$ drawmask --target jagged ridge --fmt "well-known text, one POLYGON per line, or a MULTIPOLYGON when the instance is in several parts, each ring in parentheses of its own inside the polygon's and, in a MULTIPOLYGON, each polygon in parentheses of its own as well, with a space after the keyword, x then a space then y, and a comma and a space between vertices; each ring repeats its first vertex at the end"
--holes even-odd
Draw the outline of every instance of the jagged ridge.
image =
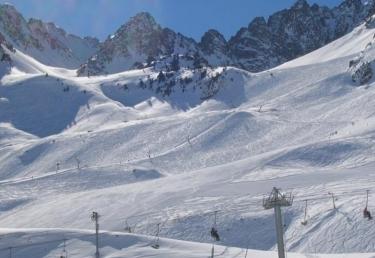
POLYGON ((309 5, 306 0, 298 0, 291 8, 280 11, 270 16, 268 20, 262 17, 257 17, 245 28, 241 28, 228 42, 217 30, 210 30, 204 34, 199 43, 167 28, 163 28, 157 24, 149 13, 141 13, 132 18, 128 23, 124 25, 111 37, 104 42, 97 54, 80 68, 77 75, 102 74, 123 71, 142 66, 149 66, 151 62, 165 56, 176 55, 188 56, 202 60, 209 65, 214 67, 230 65, 253 72, 257 72, 271 68, 315 50, 344 35, 372 15, 375 9, 373 0, 363 3, 359 0, 347 0, 333 9, 315 4, 309 5))

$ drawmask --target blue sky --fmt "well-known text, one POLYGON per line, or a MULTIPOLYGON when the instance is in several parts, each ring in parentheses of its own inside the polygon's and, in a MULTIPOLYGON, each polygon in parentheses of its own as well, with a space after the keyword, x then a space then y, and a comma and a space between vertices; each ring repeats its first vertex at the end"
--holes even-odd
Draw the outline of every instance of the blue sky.
MULTIPOLYGON (((296 0, 5 0, 0 0, 0 2, 7 2, 12 4, 27 18, 39 18, 46 21, 52 21, 59 26, 63 28, 68 32, 82 36, 88 35, 97 37, 103 40, 117 29, 132 16, 141 11, 149 11, 163 27, 168 27, 187 36, 199 40, 205 31, 211 28, 217 29, 227 38, 233 35, 241 27, 247 26, 250 21, 256 16, 264 16, 266 17, 274 12, 291 6, 296 0)), ((311 0, 308 2, 331 6, 338 5, 342 0, 311 0)))

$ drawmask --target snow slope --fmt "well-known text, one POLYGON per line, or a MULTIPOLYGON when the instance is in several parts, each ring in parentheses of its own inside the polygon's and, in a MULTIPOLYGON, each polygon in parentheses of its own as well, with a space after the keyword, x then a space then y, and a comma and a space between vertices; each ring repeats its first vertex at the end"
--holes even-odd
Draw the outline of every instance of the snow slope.
MULTIPOLYGON (((158 73, 150 69, 87 78, 74 76, 75 71, 45 66, 18 51, 11 56, 15 64, 11 72, 0 80, 0 227, 18 228, 19 234, 35 234, 23 228, 65 228, 92 229, 90 214, 94 209, 101 215, 100 228, 111 231, 123 231, 126 225, 138 234, 153 235, 157 224, 161 223, 161 236, 175 239, 207 243, 211 242, 209 232, 213 222, 213 211, 219 210, 217 227, 221 235, 220 245, 263 250, 275 250, 275 237, 272 211, 263 211, 262 198, 275 186, 294 193, 295 201, 292 207, 284 210, 286 248, 297 253, 375 253, 373 221, 367 221, 362 216, 367 189, 373 190, 375 175, 374 120, 375 91, 373 79, 367 86, 355 87, 348 72, 349 61, 361 52, 375 32, 363 25, 348 35, 313 53, 269 71, 253 74, 233 68, 208 70, 209 77, 220 74, 213 96, 205 100, 209 81, 200 80, 196 71, 184 69, 175 74, 176 78, 192 77, 192 82, 184 86, 178 82, 170 95, 164 96, 147 87, 139 88, 139 81, 157 77, 158 73), (308 225, 303 225, 305 199, 308 199, 308 225), (333 209, 328 191, 337 194, 337 209, 333 209)), ((124 235, 130 242, 131 257, 147 257, 155 255, 186 257, 208 255, 210 245, 177 242, 168 240, 161 250, 144 249, 145 237, 124 235), (184 250, 191 247, 195 253, 190 256, 184 250)), ((127 257, 122 245, 110 241, 108 257, 127 257)), ((243 249, 230 248, 226 257, 244 256, 243 249)), ((49 253, 61 248, 53 245, 39 257, 48 257, 49 253)), ((92 251, 92 244, 76 240, 72 245, 83 245, 92 251)), ((267 257, 275 254, 259 252, 255 257, 267 257)), ((375 207, 371 191, 369 209, 375 207)), ((4 235, 12 243, 12 233, 4 235)), ((362 257, 356 254, 347 257, 362 257)), ((296 253, 295 257, 305 257, 296 253)))
MULTIPOLYGON (((62 255, 75 258, 91 257, 95 251, 95 239, 94 232, 79 230, 43 229, 25 230, 23 231, 4 229, 0 232, 3 237, 2 246, 14 245, 12 249, 6 248, 0 250, 1 257, 6 257, 11 251, 12 257, 26 258, 31 256, 36 257, 59 257, 62 255), (66 243, 64 248, 64 238, 66 243)), ((100 234, 100 251, 101 257, 107 258, 112 257, 130 258, 153 257, 159 258, 170 257, 186 258, 203 257, 207 257, 211 252, 212 246, 208 244, 192 243, 167 239, 160 239, 158 242, 161 248, 155 249, 150 246, 156 243, 156 239, 152 237, 148 237, 137 235, 126 234, 119 232, 104 232, 100 234)), ((270 258, 276 255, 274 252, 269 252, 231 248, 220 246, 215 246, 215 255, 223 258, 244 257, 270 258)), ((373 254, 333 255, 306 255, 290 253, 287 257, 296 258, 306 258, 310 257, 321 258, 349 258, 353 257, 360 258, 372 258, 373 254)))

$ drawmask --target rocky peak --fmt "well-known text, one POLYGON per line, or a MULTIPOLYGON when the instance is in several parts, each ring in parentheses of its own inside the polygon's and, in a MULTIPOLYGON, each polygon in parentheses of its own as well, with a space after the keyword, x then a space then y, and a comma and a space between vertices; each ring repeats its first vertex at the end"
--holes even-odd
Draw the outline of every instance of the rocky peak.
POLYGON ((360 10, 363 6, 362 1, 360 0, 344 0, 342 4, 339 6, 352 7, 353 7, 358 10, 359 8, 360 10))
POLYGON ((193 56, 200 59, 204 59, 212 66, 232 65, 249 71, 256 72, 268 69, 317 49, 349 32, 365 20, 375 9, 374 0, 345 0, 338 6, 334 8, 322 7, 317 4, 309 5, 308 0, 297 0, 290 8, 279 11, 270 16, 268 20, 263 17, 257 17, 246 27, 241 28, 228 42, 217 30, 210 30, 205 33, 199 43, 169 29, 160 27, 149 13, 141 13, 133 17, 105 42, 95 57, 93 62, 88 62, 85 67, 92 65, 93 74, 99 74, 105 72, 117 72, 134 68, 134 62, 143 64, 147 60, 154 60, 168 56, 174 55, 193 56), (122 57, 121 61, 113 60, 122 57))
POLYGON ((204 34, 199 45, 202 51, 206 54, 212 54, 216 51, 219 51, 225 53, 227 50, 227 42, 223 35, 219 32, 217 30, 211 29, 204 34))
POLYGON ((258 27, 260 27, 267 26, 267 22, 265 18, 263 17, 257 17, 253 19, 250 23, 248 27, 249 30, 256 29, 258 27))
POLYGON ((150 14, 146 12, 142 12, 131 18, 128 22, 123 25, 117 30, 115 34, 108 38, 103 44, 104 51, 110 53, 120 53, 125 56, 130 54, 130 52, 144 52, 145 55, 150 55, 150 53, 157 54, 156 48, 161 44, 163 32, 161 26, 157 24, 155 20, 150 14))
POLYGON ((310 6, 306 0, 297 0, 291 8, 291 10, 305 10, 310 8, 310 6))
POLYGON ((361 20, 366 16, 368 15, 368 10, 370 5, 371 5, 369 1, 367 5, 363 4, 361 0, 345 0, 337 7, 332 10, 338 15, 336 16, 342 17, 355 16, 357 17, 353 17, 354 19, 361 20))
POLYGON ((186 37, 167 28, 162 28, 149 13, 143 12, 131 18, 128 22, 123 25, 111 36, 102 44, 98 52, 84 64, 81 67, 77 72, 78 76, 85 75, 93 75, 120 72, 126 70, 142 67, 145 65, 150 65, 153 61, 173 55, 187 55, 191 56, 198 52, 197 43, 192 39, 186 37), (115 66, 111 64, 116 63, 118 64, 115 66))
POLYGON ((26 26, 27 26, 26 22, 22 15, 15 9, 15 7, 9 4, 5 4, 1 5, 0 3, 0 31, 2 31, 5 37, 14 41, 16 41, 20 43, 24 43, 25 39, 25 33, 27 30, 26 26))
POLYGON ((345 0, 337 7, 332 9, 332 12, 335 18, 336 23, 335 34, 340 37, 344 35, 356 26, 365 21, 366 18, 370 16, 371 11, 374 1, 370 0, 364 3, 360 0, 345 0))
POLYGON ((17 11, 13 5, 7 4, 0 5, 0 24, 3 25, 3 29, 7 29, 9 27, 19 27, 23 25, 23 23, 27 23, 26 22, 21 14, 17 11))
POLYGON ((17 18, 23 17, 22 16, 14 6, 8 3, 4 3, 6 4, 0 4, 0 16, 8 15, 6 16, 10 17, 17 18))
POLYGON ((140 24, 146 24, 150 26, 159 26, 156 22, 154 18, 150 13, 146 12, 141 12, 132 17, 130 19, 126 24, 130 24, 134 23, 139 25, 140 24))
POLYGON ((67 33, 53 23, 46 23, 38 19, 31 19, 27 22, 22 15, 16 10, 14 6, 7 4, 0 5, 0 33, 3 35, 7 42, 23 52, 30 55, 42 63, 53 66, 64 67, 72 69, 76 68, 96 51, 97 51, 97 44, 93 41, 87 41, 77 36, 71 35, 67 33))
POLYGON ((67 35, 67 33, 62 29, 58 27, 53 23, 52 22, 48 22, 46 23, 38 19, 31 18, 28 22, 28 24, 30 28, 32 31, 36 31, 40 33, 47 34, 58 34, 62 36, 62 37, 66 37, 67 35))
POLYGON ((253 37, 258 37, 260 38, 269 37, 270 32, 268 27, 267 22, 264 17, 256 17, 249 25, 247 29, 248 33, 253 37))
POLYGON ((133 17, 126 23, 122 26, 120 28, 115 35, 115 37, 126 37, 134 35, 143 36, 147 36, 147 34, 157 31, 161 31, 161 27, 156 22, 154 18, 150 14, 146 12, 142 12, 133 17))

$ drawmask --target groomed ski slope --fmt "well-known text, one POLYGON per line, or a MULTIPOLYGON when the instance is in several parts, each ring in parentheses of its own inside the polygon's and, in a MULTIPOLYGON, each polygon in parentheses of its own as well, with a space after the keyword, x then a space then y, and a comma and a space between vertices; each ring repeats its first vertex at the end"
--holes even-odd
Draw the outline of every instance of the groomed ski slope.
MULTIPOLYGON (((42 229, 26 230, 18 231, 5 229, 1 232, 7 234, 7 238, 2 241, 5 245, 13 244, 15 247, 11 249, 7 248, 0 250, 1 257, 8 257, 11 251, 12 257, 59 257, 63 255, 74 258, 88 257, 92 257, 95 252, 95 237, 92 232, 80 230, 42 229), (35 242, 29 240, 34 238, 35 242), (64 238, 66 243, 64 248, 64 238)), ((122 258, 141 258, 145 257, 166 258, 181 258, 210 257, 212 245, 207 244, 187 242, 168 239, 160 239, 158 242, 160 249, 155 249, 150 246, 156 243, 155 238, 131 234, 126 234, 119 232, 104 232, 100 234, 100 242, 103 247, 100 250, 101 257, 122 258)), ((222 246, 215 246, 215 252, 216 257, 230 258, 237 257, 244 257, 273 258, 276 254, 272 252, 248 250, 237 248, 230 248, 222 246)), ((362 258, 371 258, 374 254, 331 255, 308 255, 289 253, 287 257, 294 258, 349 258, 353 257, 362 258)))
MULTIPOLYGON (((0 254, 6 256, 11 252, 14 257, 59 257, 63 255, 74 258, 87 257, 92 257, 95 252, 95 237, 92 232, 82 230, 40 229, 16 231, 4 229, 1 233, 6 233, 8 237, 2 241, 5 244, 16 243, 15 247, 10 250, 6 248, 0 250, 0 254), (35 242, 29 240, 34 238, 35 242), (64 239, 66 239, 65 244, 64 248, 64 239)), ((100 242, 103 247, 100 250, 101 257, 122 258, 137 258, 150 257, 163 258, 167 257, 174 258, 210 257, 212 245, 207 244, 187 242, 168 239, 159 239, 160 249, 155 249, 150 246, 156 243, 155 238, 131 234, 126 234, 119 232, 103 232, 100 236, 100 242)), ((245 257, 270 258, 275 257, 276 253, 272 252, 248 250, 238 248, 219 246, 215 246, 215 256, 224 258, 245 257)), ((349 258, 353 257, 362 258, 371 258, 375 254, 366 254, 318 255, 307 255, 292 253, 288 253, 288 257, 295 258, 349 258)))
MULTIPOLYGON (((275 250, 275 239, 273 213, 262 209, 262 198, 275 186, 294 193, 295 199, 293 206, 284 210, 286 248, 291 252, 316 254, 321 253, 339 253, 338 257, 372 257, 369 253, 375 253, 374 222, 365 220, 362 215, 367 189, 371 190, 369 209, 374 212, 375 147, 374 128, 375 84, 357 87, 352 83, 348 69, 349 62, 372 40, 375 30, 361 26, 348 35, 315 52, 266 72, 251 74, 234 68, 216 69, 212 73, 223 73, 218 94, 211 99, 202 102, 199 88, 193 91, 194 81, 183 94, 178 88, 170 97, 163 98, 150 90, 137 88, 139 79, 158 76, 151 69, 139 70, 99 77, 77 78, 74 71, 45 66, 18 51, 13 57, 15 65, 11 73, 0 80, 0 227, 13 228, 35 241, 35 231, 23 230, 29 228, 93 229, 90 213, 96 210, 101 216, 101 229, 123 233, 126 225, 131 226, 137 235, 123 235, 125 246, 131 246, 130 251, 117 242, 108 241, 108 257, 200 257, 209 255, 210 245, 163 240, 160 250, 150 248, 146 237, 139 235, 154 235, 158 223, 162 224, 161 237, 211 244, 209 232, 213 222, 213 211, 218 210, 217 226, 222 239, 219 245, 238 247, 229 249, 221 257, 244 257, 244 248, 264 251, 275 250), (306 199, 308 199, 308 222, 306 226, 301 225, 306 199), (335 211, 328 192, 333 192, 337 197, 335 211), (123 84, 129 85, 130 90, 124 91, 123 84)), ((84 252, 93 248, 92 243, 72 241, 78 257, 86 257, 84 252)), ((62 248, 54 245, 48 247, 46 252, 35 249, 37 257, 45 257, 62 248)), ((254 257, 274 257, 274 252, 251 251, 254 257)), ((3 238, 13 242, 11 233, 3 231, 3 238)), ((191 71, 183 70, 181 76, 195 76, 191 71)), ((310 257, 312 255, 292 254, 288 257, 310 257)))

